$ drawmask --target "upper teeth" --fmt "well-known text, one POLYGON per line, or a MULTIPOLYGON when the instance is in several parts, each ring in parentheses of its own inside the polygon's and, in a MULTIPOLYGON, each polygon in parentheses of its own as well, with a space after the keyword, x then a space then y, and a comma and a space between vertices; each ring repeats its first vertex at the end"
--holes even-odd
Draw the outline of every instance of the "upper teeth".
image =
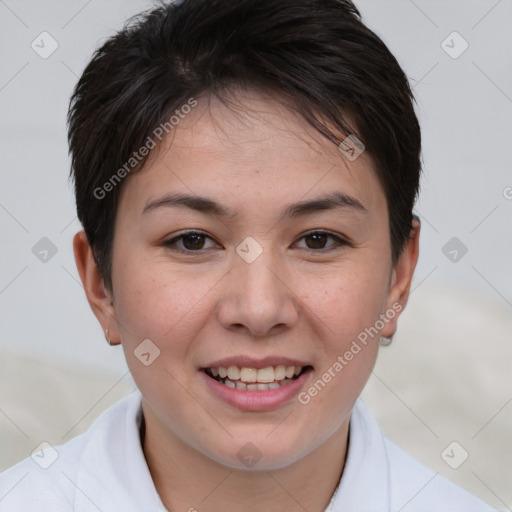
POLYGON ((231 380, 240 380, 244 382, 251 383, 259 382, 260 383, 269 383, 282 380, 286 378, 291 378, 297 375, 302 371, 303 367, 288 366, 280 365, 273 367, 271 366, 259 369, 246 367, 232 366, 227 367, 209 368, 214 377, 228 378, 231 380))

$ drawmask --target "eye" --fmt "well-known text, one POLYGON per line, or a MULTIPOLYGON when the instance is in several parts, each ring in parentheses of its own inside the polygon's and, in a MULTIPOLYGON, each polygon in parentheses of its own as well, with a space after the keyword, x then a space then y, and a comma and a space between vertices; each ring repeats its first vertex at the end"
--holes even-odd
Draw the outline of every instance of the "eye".
MULTIPOLYGON (((163 245, 179 252, 184 253, 199 253, 205 250, 217 247, 212 238, 201 232, 197 231, 188 231, 176 236, 169 240, 163 242, 163 245), (210 240, 213 244, 209 247, 205 247, 206 240, 210 240)), ((352 246, 349 242, 338 236, 325 231, 312 231, 301 237, 301 240, 306 240, 306 247, 299 247, 319 252, 327 252, 343 246, 352 246), (331 239, 335 242, 326 247, 327 239, 331 239)))
POLYGON ((301 238, 301 240, 309 240, 309 242, 306 242, 306 249, 316 250, 316 252, 329 251, 337 248, 343 246, 352 246, 349 242, 338 236, 328 232, 324 231, 313 231, 308 233, 301 238), (334 243, 329 246, 325 247, 326 242, 329 238, 334 240, 334 243))
POLYGON ((171 239, 164 242, 163 245, 172 249, 179 241, 182 245, 173 249, 183 253, 199 252, 212 247, 205 247, 205 241, 209 240, 213 241, 209 236, 197 231, 187 231, 171 239))

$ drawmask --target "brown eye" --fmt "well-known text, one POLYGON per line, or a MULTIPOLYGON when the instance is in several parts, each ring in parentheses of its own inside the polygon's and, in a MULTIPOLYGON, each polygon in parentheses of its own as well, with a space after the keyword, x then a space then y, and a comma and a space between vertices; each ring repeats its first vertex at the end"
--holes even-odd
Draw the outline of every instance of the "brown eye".
POLYGON ((179 252, 186 253, 200 252, 209 248, 213 247, 213 245, 209 247, 205 247, 206 240, 213 240, 203 233, 191 231, 182 234, 164 242, 163 245, 179 252))
POLYGON ((313 231, 303 236, 301 239, 306 241, 306 247, 300 247, 303 248, 312 250, 316 252, 326 252, 338 248, 342 246, 350 246, 349 242, 336 235, 332 234, 328 232, 320 231, 313 231), (330 239, 335 241, 326 247, 326 242, 330 239))
POLYGON ((186 235, 182 237, 184 247, 189 250, 197 250, 202 249, 205 241, 204 235, 196 234, 189 234, 191 235, 186 235))
POLYGON ((305 237, 304 236, 305 240, 309 239, 310 243, 307 243, 308 247, 308 248, 315 249, 321 249, 325 248, 325 244, 327 240, 328 236, 326 234, 322 233, 314 233, 305 237))

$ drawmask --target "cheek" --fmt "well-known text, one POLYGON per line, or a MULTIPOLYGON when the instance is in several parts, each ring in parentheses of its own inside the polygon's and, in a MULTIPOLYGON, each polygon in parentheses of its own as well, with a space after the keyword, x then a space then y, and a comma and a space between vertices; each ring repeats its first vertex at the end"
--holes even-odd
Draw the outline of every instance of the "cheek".
POLYGON ((117 278, 118 282, 116 313, 121 328, 123 349, 128 366, 135 381, 147 398, 155 400, 154 405, 159 402, 173 404, 174 409, 182 406, 182 386, 190 376, 185 370, 188 366, 184 364, 194 352, 196 340, 204 322, 206 311, 201 311, 205 306, 204 298, 210 288, 206 279, 195 279, 188 274, 170 269, 168 265, 153 261, 142 264, 127 259, 119 262, 117 278))
POLYGON ((119 258, 115 283, 116 297, 116 314, 120 324, 125 331, 122 343, 133 345, 146 338, 152 339, 157 345, 167 349, 166 342, 172 341, 172 350, 180 350, 180 340, 187 340, 187 335, 201 319, 199 312, 203 306, 202 303, 212 285, 209 280, 178 271, 156 261, 137 262, 136 258, 119 258))
POLYGON ((325 326, 328 337, 334 341, 336 346, 349 341, 355 337, 363 330, 375 324, 378 319, 385 301, 387 292, 387 275, 384 269, 373 266, 359 265, 355 264, 331 269, 328 277, 320 281, 308 282, 304 290, 305 301, 310 309, 321 319, 325 326))

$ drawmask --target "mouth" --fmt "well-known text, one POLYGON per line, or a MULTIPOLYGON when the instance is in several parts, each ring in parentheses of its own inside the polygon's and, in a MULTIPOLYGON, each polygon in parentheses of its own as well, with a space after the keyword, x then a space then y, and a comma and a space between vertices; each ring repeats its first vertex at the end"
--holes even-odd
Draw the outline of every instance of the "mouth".
POLYGON ((211 367, 201 369, 208 377, 229 388, 244 391, 265 391, 278 389, 288 385, 298 379, 304 374, 312 369, 312 366, 287 366, 283 365, 269 366, 263 368, 243 367, 232 365, 228 367, 211 367))

